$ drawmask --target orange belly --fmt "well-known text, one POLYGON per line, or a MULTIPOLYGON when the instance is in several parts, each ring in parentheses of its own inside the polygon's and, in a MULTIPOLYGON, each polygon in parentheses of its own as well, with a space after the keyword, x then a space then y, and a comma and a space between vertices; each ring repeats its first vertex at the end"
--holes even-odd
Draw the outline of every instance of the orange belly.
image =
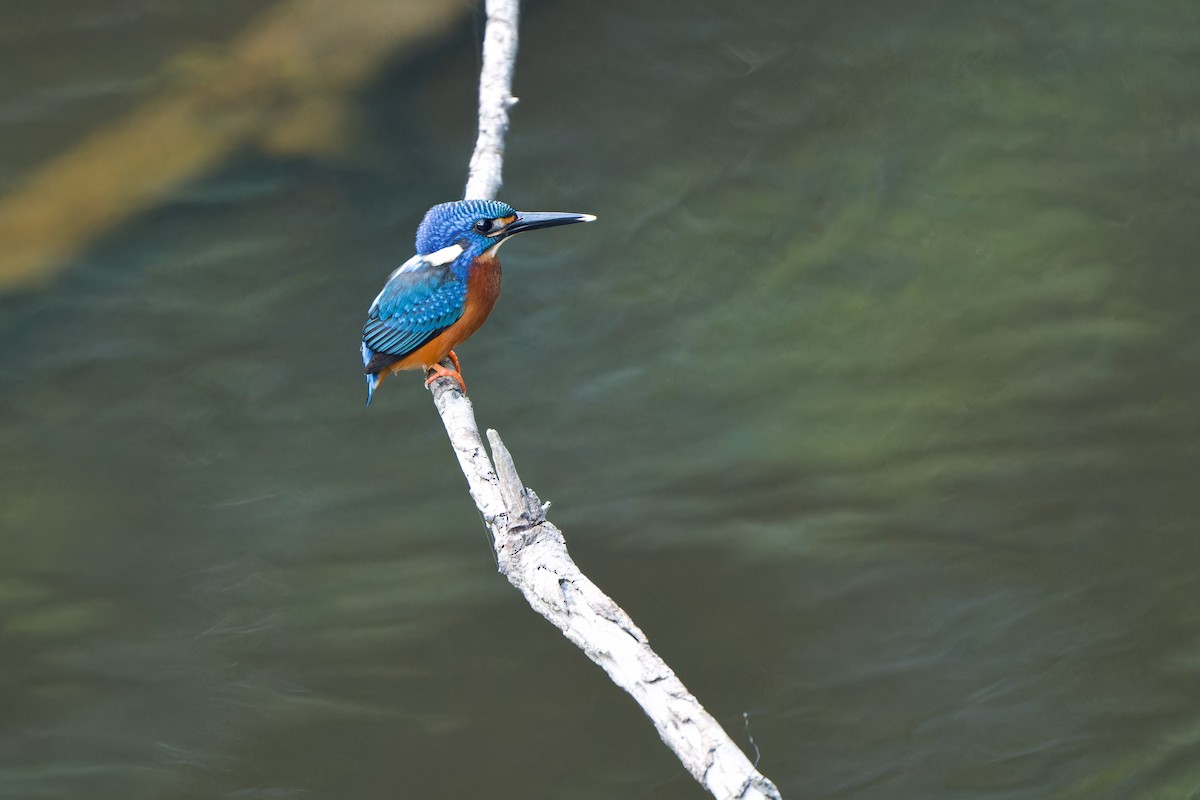
POLYGON ((475 261, 468 278, 468 285, 463 315, 454 323, 440 334, 386 369, 393 372, 409 369, 426 369, 446 358, 448 354, 480 328, 491 312, 499 295, 501 286, 501 268, 498 258, 490 254, 486 254, 475 261))

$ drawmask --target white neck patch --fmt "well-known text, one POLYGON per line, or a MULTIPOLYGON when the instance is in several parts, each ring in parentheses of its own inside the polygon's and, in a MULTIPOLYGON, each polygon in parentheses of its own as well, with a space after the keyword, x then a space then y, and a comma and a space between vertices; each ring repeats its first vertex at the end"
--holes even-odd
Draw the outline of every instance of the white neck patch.
POLYGON ((464 252, 464 248, 458 244, 454 244, 421 257, 429 264, 435 266, 441 266, 453 262, 464 252))

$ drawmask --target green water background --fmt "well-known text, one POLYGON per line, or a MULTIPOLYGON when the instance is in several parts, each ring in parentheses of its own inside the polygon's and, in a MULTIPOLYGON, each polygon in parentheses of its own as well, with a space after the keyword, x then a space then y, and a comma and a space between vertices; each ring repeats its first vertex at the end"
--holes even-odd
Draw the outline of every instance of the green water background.
MULTIPOLYGON (((487 327, 459 351, 481 424, 499 429, 583 568, 628 610, 693 690, 791 798, 1187 798, 1200 788, 1200 314, 1200 6, 1192 2, 532 3, 526 8, 503 198, 522 209, 595 212, 597 224, 524 237, 505 249, 505 292, 487 327)), ((49 286, 0 298, 0 795, 17 798, 299 797, 700 798, 639 711, 496 576, 486 538, 419 377, 390 381, 367 411, 356 348, 364 311, 387 273, 410 254, 412 232, 426 206, 459 195, 473 138, 480 16, 476 12, 445 42, 393 64, 359 95, 343 156, 278 157, 248 148, 94 244, 49 286)), ((110 1, 10 12, 0 107, 0 187, 151 94, 173 52, 231 36, 259 5, 110 1)))

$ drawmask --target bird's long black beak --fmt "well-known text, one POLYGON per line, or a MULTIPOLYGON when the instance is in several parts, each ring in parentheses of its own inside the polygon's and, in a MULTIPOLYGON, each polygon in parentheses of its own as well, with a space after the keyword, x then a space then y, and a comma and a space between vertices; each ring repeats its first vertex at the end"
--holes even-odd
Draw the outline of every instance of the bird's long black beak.
POLYGON ((506 237, 524 231, 592 221, 596 219, 595 215, 575 213, 551 212, 517 212, 517 220, 507 226, 504 231, 506 237))

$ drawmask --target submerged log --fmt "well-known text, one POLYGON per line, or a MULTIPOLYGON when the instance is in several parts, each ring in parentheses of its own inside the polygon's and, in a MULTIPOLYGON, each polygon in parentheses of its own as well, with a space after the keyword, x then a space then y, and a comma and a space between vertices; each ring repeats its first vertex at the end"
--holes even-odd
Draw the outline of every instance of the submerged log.
POLYGON ((467 10, 461 4, 432 0, 288 0, 261 15, 220 54, 208 57, 187 84, 164 90, 130 115, 91 135, 68 152, 32 172, 26 181, 0 200, 0 289, 47 279, 98 236, 156 202, 175 187, 213 167, 234 150, 251 144, 288 152, 320 150, 335 145, 345 100, 403 48, 447 31, 467 10))

